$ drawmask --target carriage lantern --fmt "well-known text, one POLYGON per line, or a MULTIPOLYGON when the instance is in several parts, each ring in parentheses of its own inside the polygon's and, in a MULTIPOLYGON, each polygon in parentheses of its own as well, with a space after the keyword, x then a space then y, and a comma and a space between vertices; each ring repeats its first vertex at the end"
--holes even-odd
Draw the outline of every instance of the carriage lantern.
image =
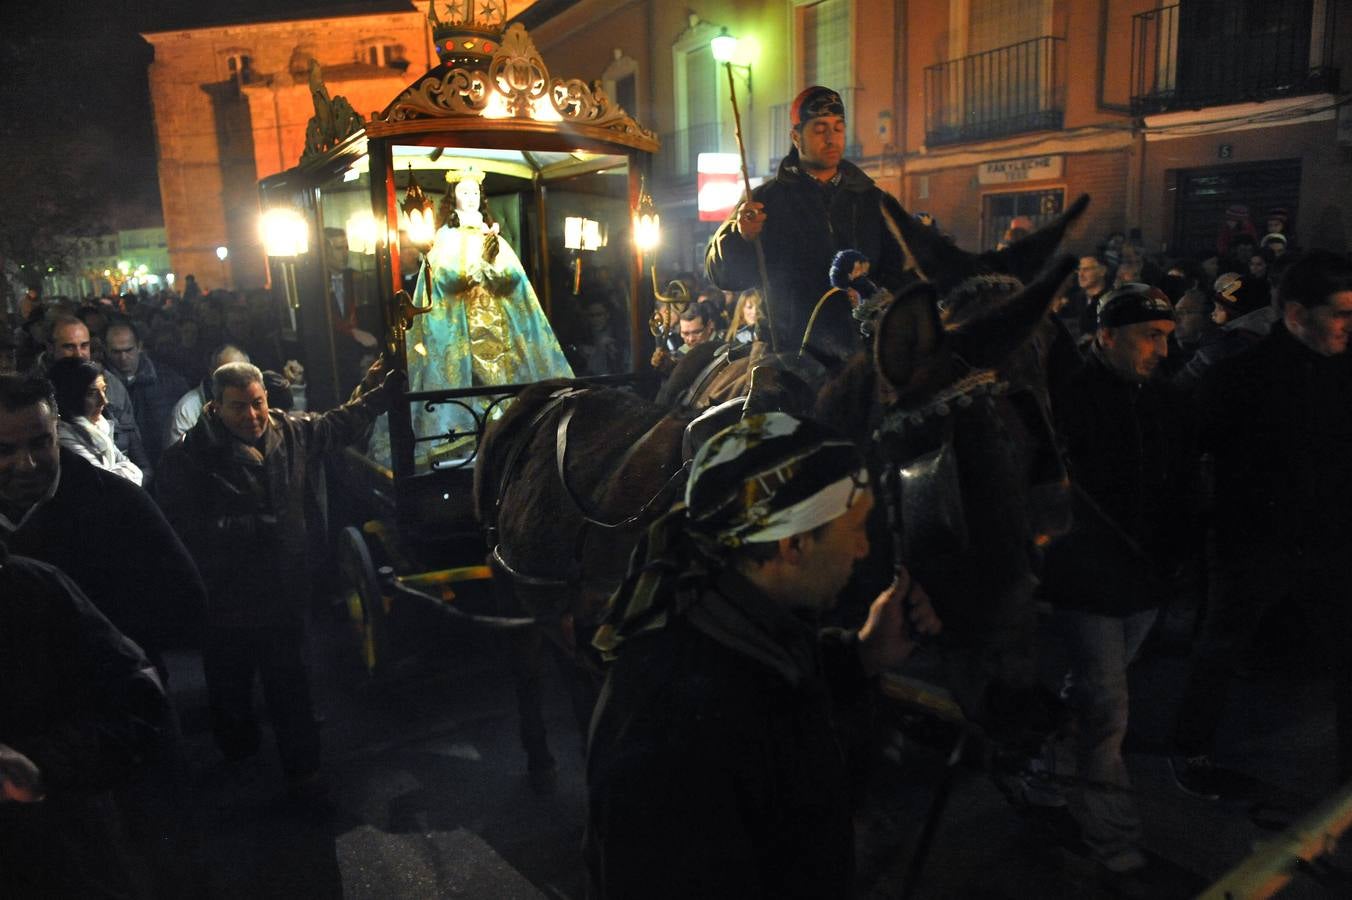
POLYGON ((410 162, 408 185, 400 209, 411 243, 425 254, 432 246, 436 234, 435 211, 433 203, 422 190, 414 174, 410 162))

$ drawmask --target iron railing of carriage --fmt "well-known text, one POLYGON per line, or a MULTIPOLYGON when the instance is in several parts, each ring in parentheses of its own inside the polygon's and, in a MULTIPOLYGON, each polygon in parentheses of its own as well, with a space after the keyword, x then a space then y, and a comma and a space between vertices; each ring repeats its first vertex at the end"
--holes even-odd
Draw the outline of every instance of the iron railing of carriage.
POLYGON ((939 145, 988 139, 1032 131, 1062 128, 1065 97, 1062 38, 1046 36, 936 64, 925 68, 926 144, 939 145))
POLYGON ((1336 0, 1291 0, 1279 3, 1263 0, 1205 0, 1197 3, 1164 7, 1132 16, 1132 112, 1137 115, 1337 91, 1340 72, 1332 64, 1336 0))
MULTIPOLYGON (((403 399, 411 403, 421 403, 426 411, 431 412, 434 407, 444 405, 456 406, 465 412, 474 423, 473 430, 452 430, 440 433, 415 435, 414 444, 445 441, 453 444, 459 440, 472 436, 474 440, 470 452, 446 460, 440 468, 460 468, 474 465, 487 426, 505 409, 503 405, 532 384, 513 384, 408 392, 403 399)), ((576 384, 590 386, 622 387, 635 384, 639 376, 633 373, 584 376, 571 380, 576 384)))

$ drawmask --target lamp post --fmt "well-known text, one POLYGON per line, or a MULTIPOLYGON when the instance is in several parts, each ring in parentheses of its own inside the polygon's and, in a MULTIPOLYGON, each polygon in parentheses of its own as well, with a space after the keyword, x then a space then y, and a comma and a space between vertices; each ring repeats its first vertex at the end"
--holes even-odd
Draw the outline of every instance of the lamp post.
MULTIPOLYGON (((661 236, 660 218, 653 199, 646 187, 646 180, 640 175, 639 196, 637 206, 633 216, 633 239, 638 252, 639 276, 641 280, 644 255, 648 255, 654 295, 653 313, 649 321, 649 329, 655 337, 659 336, 662 322, 658 314, 658 304, 661 300, 655 269, 656 252, 661 236)), ((642 346, 639 329, 631 329, 631 351, 635 360, 640 357, 642 346)))
MULTIPOLYGON (((710 41, 710 48, 714 59, 725 66, 728 78, 731 105, 734 119, 734 130, 740 159, 745 202, 751 201, 751 189, 745 147, 742 132, 733 69, 745 70, 748 97, 750 101, 752 79, 750 64, 739 64, 732 62, 737 56, 739 43, 737 38, 729 34, 726 28, 722 28, 719 34, 710 41)), ((758 237, 751 242, 755 248, 761 285, 762 309, 766 319, 767 331, 770 335, 771 350, 775 351, 770 298, 768 287, 768 273, 763 249, 758 237)))
POLYGON ((227 279, 225 261, 228 256, 228 247, 222 245, 216 247, 215 253, 220 263, 222 279, 222 287, 225 287, 227 279))

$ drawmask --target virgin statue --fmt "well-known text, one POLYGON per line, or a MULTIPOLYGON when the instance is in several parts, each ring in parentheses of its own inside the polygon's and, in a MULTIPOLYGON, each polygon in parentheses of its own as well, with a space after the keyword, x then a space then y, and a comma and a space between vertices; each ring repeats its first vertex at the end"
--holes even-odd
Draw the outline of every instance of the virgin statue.
MULTIPOLYGON (((570 378, 574 375, 520 261, 492 218, 481 189, 484 173, 474 169, 448 171, 447 180, 452 186, 442 203, 439 218, 442 223, 416 282, 414 301, 417 306, 432 306, 428 313, 417 316, 407 335, 409 391, 419 391, 525 383, 556 377, 570 378)), ((420 436, 474 432, 475 422, 467 407, 453 403, 414 407, 414 434, 420 436)), ((454 455, 458 440, 450 446, 434 447, 431 456, 454 455)), ((471 407, 481 412, 487 405, 476 400, 471 407)))

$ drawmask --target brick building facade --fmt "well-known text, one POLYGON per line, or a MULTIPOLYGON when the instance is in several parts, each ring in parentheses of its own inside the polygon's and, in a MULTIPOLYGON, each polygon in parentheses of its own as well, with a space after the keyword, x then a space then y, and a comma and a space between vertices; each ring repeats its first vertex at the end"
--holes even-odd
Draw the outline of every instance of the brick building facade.
POLYGON ((694 221, 694 154, 734 149, 725 77, 698 48, 723 28, 750 41, 751 83, 737 70, 751 174, 767 177, 788 145, 787 102, 805 84, 820 80, 845 95, 852 143, 848 156, 911 209, 929 211, 963 246, 990 247, 1015 215, 1045 219, 1082 192, 1092 194, 1093 206, 1071 239, 1085 252, 1112 231, 1138 231, 1146 249, 1190 255, 1207 245, 1200 237, 1228 203, 1250 204, 1257 219, 1273 204, 1289 209, 1298 243, 1346 248, 1352 235, 1352 122, 1338 78, 1352 67, 1352 15, 1337 16, 1335 0, 1299 0, 1281 5, 1255 0, 1191 0, 1186 8, 1156 0, 771 0, 744 3, 698 2, 679 7, 648 0, 619 4, 582 0, 538 4, 531 32, 548 60, 567 56, 583 75, 624 87, 638 117, 664 135, 657 167, 657 194, 666 214, 669 266, 692 266, 710 227, 694 221), (709 66, 703 86, 691 82, 695 65, 709 66))
MULTIPOLYGON (((525 23, 550 68, 600 82, 634 117, 663 136, 652 184, 664 221, 663 268, 693 270, 713 224, 697 220, 695 164, 699 153, 736 151, 726 73, 712 58, 708 42, 724 30, 742 39, 735 76, 751 176, 769 177, 788 146, 788 102, 806 83, 826 82, 845 96, 851 134, 848 156, 911 209, 929 211, 963 246, 990 247, 1013 217, 1045 218, 1083 191, 1095 201, 1073 239, 1084 252, 1110 232, 1138 230, 1147 249, 1193 254, 1225 205, 1245 202, 1260 218, 1269 206, 1287 207, 1298 243, 1347 248, 1352 227, 1352 117, 1338 78, 1352 69, 1352 15, 1336 16, 1337 0, 1193 0, 1182 6, 1146 0, 702 0, 679 6, 656 0, 544 0, 508 3, 508 14, 525 23)), ((255 231, 257 179, 296 164, 312 107, 306 73, 311 56, 322 65, 330 94, 346 96, 359 113, 379 108, 430 64, 423 0, 397 11, 160 32, 144 36, 156 49, 151 75, 166 229, 176 272, 217 273, 215 247, 226 244, 232 285, 261 284, 263 259, 255 231)))

